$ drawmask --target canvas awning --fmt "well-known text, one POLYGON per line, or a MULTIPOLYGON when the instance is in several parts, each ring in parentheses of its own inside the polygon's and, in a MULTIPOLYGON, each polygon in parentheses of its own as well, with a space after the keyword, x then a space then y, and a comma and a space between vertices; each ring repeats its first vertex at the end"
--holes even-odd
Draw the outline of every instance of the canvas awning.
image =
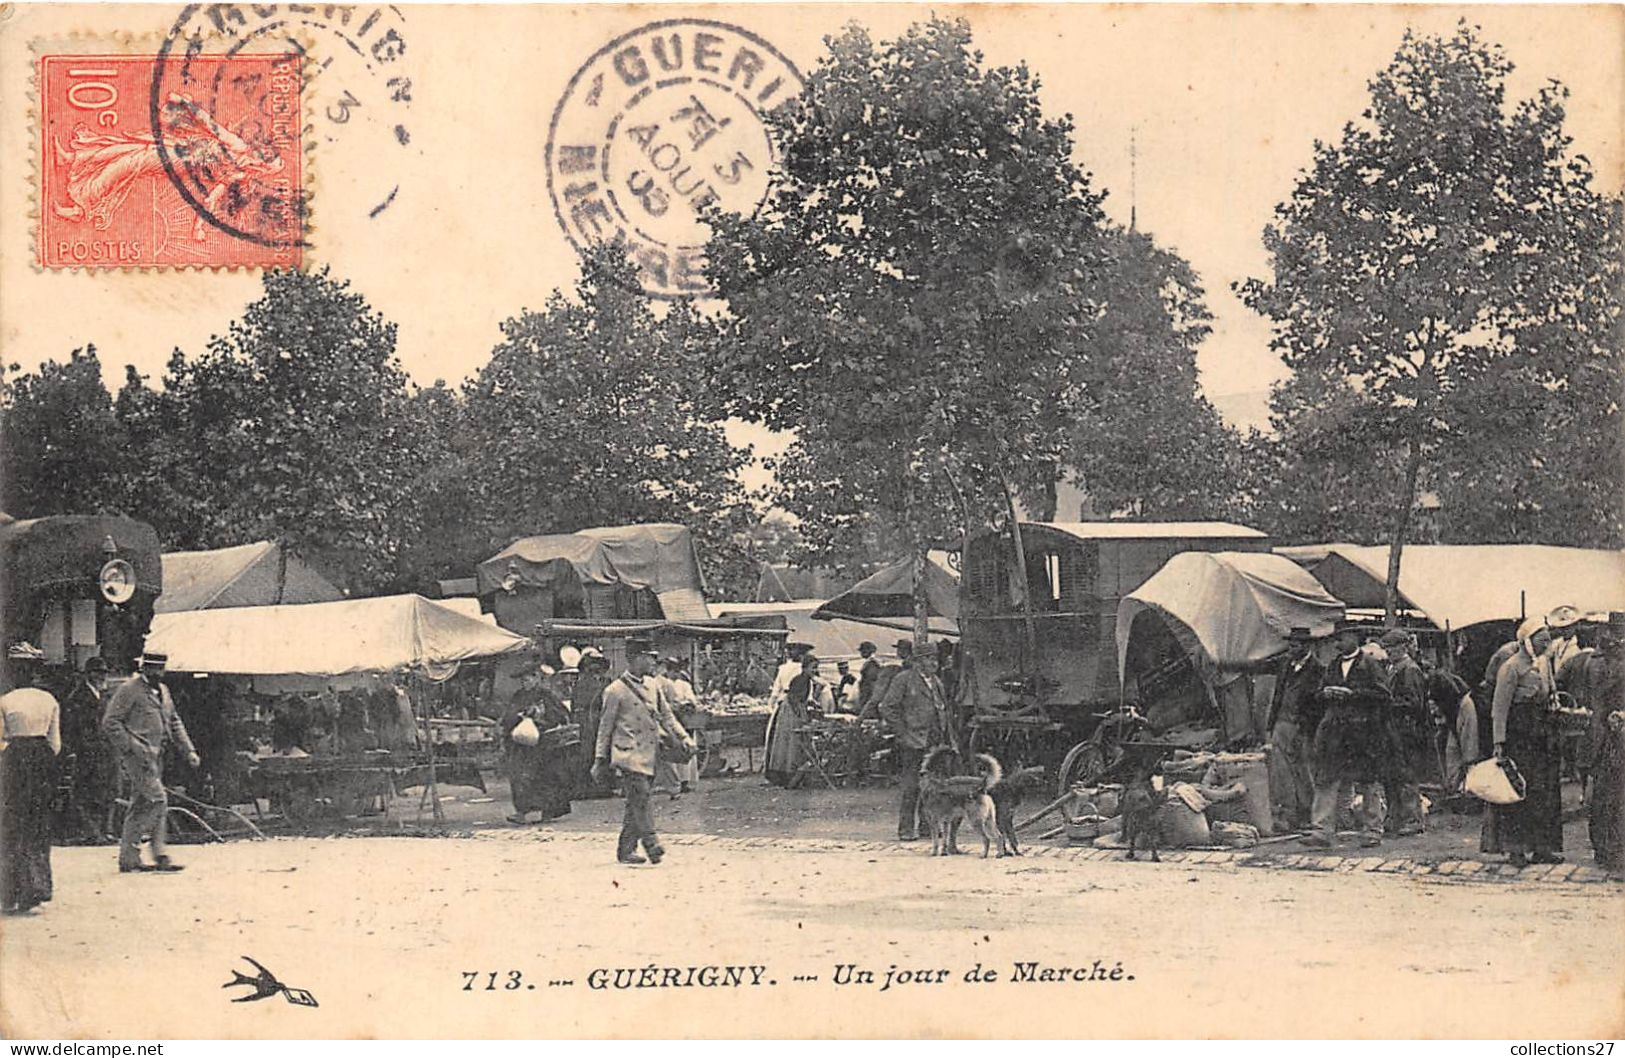
MULTIPOLYGON (((911 557, 891 564, 826 602, 813 611, 812 618, 819 620, 844 619, 895 628, 909 628, 914 612, 915 561, 911 557)), ((925 577, 924 589, 933 631, 957 635, 959 583, 956 577, 933 560, 924 563, 925 577)))
POLYGON ((704 581, 691 532, 683 525, 656 524, 586 529, 576 533, 538 536, 521 539, 476 566, 477 593, 482 599, 510 587, 534 587, 566 594, 583 584, 622 585, 637 590, 647 589, 656 595, 668 620, 702 620, 711 616, 704 599, 704 581))
MULTIPOLYGON (((1577 606, 1582 612, 1625 610, 1625 551, 1515 544, 1511 545, 1408 545, 1403 549, 1398 587, 1404 607, 1421 612, 1436 627, 1458 629, 1486 621, 1519 619, 1522 615, 1544 614, 1562 604, 1577 606)), ((1310 568, 1316 579, 1351 608, 1383 608, 1389 549, 1385 546, 1331 546, 1326 556, 1310 568)))
POLYGON ((1158 572, 1119 603, 1116 632, 1120 680, 1126 678, 1130 639, 1136 619, 1148 610, 1160 616, 1187 653, 1216 669, 1236 669, 1266 661, 1286 648, 1286 635, 1292 627, 1307 627, 1316 635, 1329 635, 1344 610, 1342 602, 1327 592, 1309 573, 1284 556, 1263 552, 1186 552, 1173 556, 1158 572))
POLYGON ((168 552, 162 555, 163 591, 154 606, 156 614, 205 609, 337 601, 345 598, 344 593, 303 560, 276 541, 264 541, 234 547, 199 551, 168 552))
POLYGON ((166 654, 171 671, 262 676, 332 677, 410 670, 438 675, 458 662, 510 653, 527 648, 530 640, 414 594, 297 605, 244 607, 157 614, 146 640, 146 651, 166 654))
MULTIPOLYGON (((859 622, 847 619, 830 617, 814 617, 815 611, 824 604, 822 600, 799 600, 786 603, 714 603, 713 607, 721 617, 744 616, 780 616, 788 626, 790 641, 809 643, 818 658, 829 661, 852 660, 859 657, 858 646, 865 641, 876 642, 879 655, 892 656, 891 641, 873 631, 874 622, 859 622)), ((908 628, 910 622, 900 621, 885 627, 908 628)), ((946 627, 940 618, 933 626, 946 627)))

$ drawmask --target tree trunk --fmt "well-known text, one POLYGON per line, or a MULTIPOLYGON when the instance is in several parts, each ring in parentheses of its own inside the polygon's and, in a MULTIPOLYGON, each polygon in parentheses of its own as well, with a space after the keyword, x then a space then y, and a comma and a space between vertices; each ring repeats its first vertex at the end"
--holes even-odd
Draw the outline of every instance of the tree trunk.
POLYGON ((1408 444, 1404 475, 1403 493, 1390 540, 1387 574, 1385 585, 1384 627, 1392 628, 1398 625, 1399 595, 1398 585, 1401 567, 1402 554, 1416 500, 1416 488, 1422 457, 1422 445, 1413 439, 1408 444))
POLYGON ((913 582, 913 641, 916 654, 922 655, 929 647, 928 639, 930 610, 926 589, 927 566, 929 562, 928 546, 922 542, 917 544, 914 559, 913 582))

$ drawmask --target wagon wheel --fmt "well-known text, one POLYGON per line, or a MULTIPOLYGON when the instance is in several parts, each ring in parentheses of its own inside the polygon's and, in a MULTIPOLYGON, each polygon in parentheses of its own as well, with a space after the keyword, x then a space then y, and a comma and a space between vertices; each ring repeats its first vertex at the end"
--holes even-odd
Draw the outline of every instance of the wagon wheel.
POLYGON ((1095 785, 1104 777, 1113 762, 1108 760, 1105 747, 1099 741, 1092 739, 1075 745, 1066 755, 1059 769, 1057 796, 1065 796, 1075 784, 1095 785))

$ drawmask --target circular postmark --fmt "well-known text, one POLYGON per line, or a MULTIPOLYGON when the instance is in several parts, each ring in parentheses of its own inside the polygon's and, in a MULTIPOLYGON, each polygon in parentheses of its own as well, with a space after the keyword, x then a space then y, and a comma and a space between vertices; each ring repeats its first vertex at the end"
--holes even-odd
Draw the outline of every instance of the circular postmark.
POLYGON ((753 214, 767 194, 776 149, 761 115, 801 92, 803 79, 794 65, 765 40, 732 24, 702 19, 672 19, 647 24, 604 45, 574 74, 554 110, 546 146, 547 187, 559 225, 579 252, 598 242, 623 242, 647 294, 666 299, 708 294, 703 255, 709 232, 699 213, 708 204, 739 214, 753 214))
MULTIPOLYGON (((366 127, 377 131, 367 153, 374 164, 388 143, 404 149, 410 142, 407 116, 414 86, 399 64, 406 50, 402 12, 395 6, 190 4, 179 14, 155 58, 148 104, 150 128, 165 175, 202 222, 247 242, 283 249, 307 247, 309 195, 303 162, 305 148, 366 127)), ((376 179, 360 192, 362 208, 374 217, 392 203, 399 187, 376 179)))

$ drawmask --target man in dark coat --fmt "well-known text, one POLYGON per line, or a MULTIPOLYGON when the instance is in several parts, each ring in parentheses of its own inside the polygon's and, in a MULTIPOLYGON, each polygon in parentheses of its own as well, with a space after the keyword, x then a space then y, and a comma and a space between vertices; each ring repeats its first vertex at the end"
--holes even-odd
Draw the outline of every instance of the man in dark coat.
POLYGON ((109 837, 110 807, 116 781, 113 763, 106 740, 99 729, 105 702, 108 668, 105 660, 97 655, 87 660, 82 677, 76 680, 64 699, 62 714, 62 732, 64 748, 71 760, 72 778, 72 817, 82 840, 98 843, 109 837))
POLYGON ((602 695, 610 681, 608 661, 597 647, 589 646, 583 650, 578 663, 579 670, 570 696, 571 714, 583 733, 578 760, 579 774, 578 797, 590 799, 611 797, 610 788, 595 781, 591 775, 593 759, 593 740, 598 729, 602 710, 602 695))
POLYGON ((861 715, 878 707, 878 694, 882 689, 880 685, 883 666, 876 656, 878 647, 871 641, 863 641, 858 648, 862 663, 859 673, 860 680, 859 687, 858 711, 861 715))
POLYGON ((880 715, 895 737, 893 751, 899 769, 900 789, 898 840, 909 841, 918 839, 917 803, 919 798, 919 769, 927 749, 944 741, 947 721, 947 702, 935 673, 936 659, 933 654, 923 652, 916 661, 893 678, 879 707, 880 715))
POLYGON ((1390 809, 1389 828, 1397 837, 1422 833, 1424 826, 1421 808, 1420 782, 1423 776, 1437 771, 1431 739, 1434 728, 1430 710, 1426 675, 1412 654, 1412 643, 1409 633, 1397 628, 1384 633, 1378 643, 1388 656, 1388 675, 1392 696, 1391 720, 1400 752, 1384 785, 1390 809))
POLYGON ((1326 667, 1319 696, 1326 709, 1315 734, 1311 764, 1315 787, 1312 816, 1315 832, 1305 842, 1316 847, 1336 847, 1338 810, 1349 790, 1361 796, 1361 844, 1369 848, 1382 844, 1387 808, 1382 782, 1391 771, 1399 751, 1390 726, 1391 695, 1383 665, 1361 649, 1357 625, 1340 624, 1336 639, 1337 655, 1326 667))
POLYGON ((1316 638, 1308 627, 1292 627, 1288 636, 1290 647, 1277 679, 1266 726, 1270 734, 1269 762, 1273 800, 1291 829, 1303 829, 1309 822, 1314 792, 1310 761, 1312 741, 1323 710, 1318 698, 1326 667, 1315 656, 1316 638))

